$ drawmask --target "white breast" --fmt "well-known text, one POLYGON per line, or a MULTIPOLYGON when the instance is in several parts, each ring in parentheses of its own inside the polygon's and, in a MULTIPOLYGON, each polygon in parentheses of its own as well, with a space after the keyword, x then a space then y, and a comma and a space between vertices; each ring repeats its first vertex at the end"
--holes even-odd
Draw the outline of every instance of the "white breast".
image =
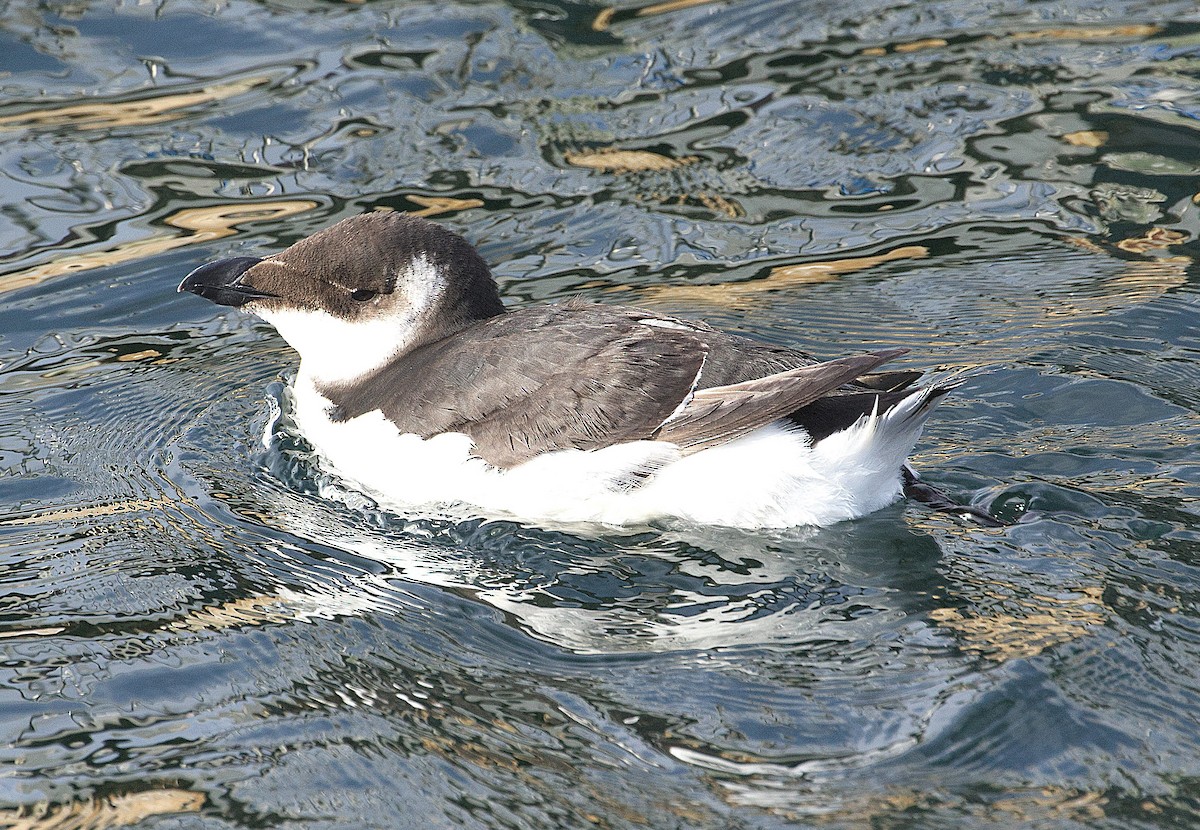
POLYGON ((331 471, 359 487, 387 507, 403 511, 422 506, 467 503, 490 515, 503 514, 525 519, 629 525, 672 516, 699 523, 746 527, 779 527, 828 524, 864 515, 894 501, 900 494, 899 469, 920 432, 920 424, 905 423, 900 412, 916 394, 886 415, 868 418, 812 447, 806 433, 776 422, 733 442, 684 457, 674 445, 655 441, 631 442, 593 451, 565 450, 546 454, 504 472, 471 455, 472 440, 462 433, 447 433, 425 440, 413 434, 401 434, 377 410, 345 422, 332 422, 326 414, 330 404, 301 373, 293 389, 294 420, 331 471))

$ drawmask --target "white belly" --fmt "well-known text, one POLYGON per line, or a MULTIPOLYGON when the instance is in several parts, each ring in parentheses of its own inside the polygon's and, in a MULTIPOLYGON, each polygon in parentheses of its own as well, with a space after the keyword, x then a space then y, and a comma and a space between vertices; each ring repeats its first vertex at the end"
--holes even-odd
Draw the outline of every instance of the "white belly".
POLYGON ((524 519, 628 525, 675 517, 699 523, 746 527, 784 527, 798 525, 824 525, 864 515, 894 501, 900 494, 899 469, 921 429, 907 425, 903 435, 887 430, 889 417, 868 418, 812 447, 806 433, 774 423, 727 444, 683 457, 675 445, 654 441, 632 442, 592 451, 566 450, 548 453, 504 472, 471 455, 472 440, 462 433, 447 433, 425 440, 413 434, 401 434, 377 410, 345 422, 333 422, 325 415, 330 404, 300 375, 293 388, 294 421, 331 471, 369 494, 383 506, 403 510, 432 505, 471 504, 488 514, 501 514, 524 519))

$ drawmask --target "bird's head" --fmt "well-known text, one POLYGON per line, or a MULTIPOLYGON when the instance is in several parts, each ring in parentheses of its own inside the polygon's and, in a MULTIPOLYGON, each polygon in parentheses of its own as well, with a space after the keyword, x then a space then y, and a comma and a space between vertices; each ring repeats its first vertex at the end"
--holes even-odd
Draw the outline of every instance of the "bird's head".
POLYGON ((237 257, 205 264, 188 274, 178 287, 222 305, 242 308, 268 321, 301 356, 301 371, 319 384, 343 383, 373 371, 397 356, 444 337, 474 322, 504 312, 496 287, 486 264, 465 239, 434 223, 402 213, 369 213, 346 219, 265 258, 237 257))

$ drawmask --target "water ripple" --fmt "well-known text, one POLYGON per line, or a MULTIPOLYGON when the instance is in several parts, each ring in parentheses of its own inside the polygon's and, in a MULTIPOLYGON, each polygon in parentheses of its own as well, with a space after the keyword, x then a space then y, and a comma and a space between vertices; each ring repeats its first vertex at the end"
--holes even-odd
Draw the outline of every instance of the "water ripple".
POLYGON ((388 4, 232 1, 220 13, 176 0, 148 6, 8 8, 0 32, 7 59, 0 123, 0 624, 1 824, 40 829, 134 825, 389 827, 420 822, 469 827, 1170 826, 1196 824, 1198 649, 1197 541, 1200 350, 1196 337, 1196 13, 1186 2, 825 3, 723 2, 388 4), (650 306, 829 356, 889 345, 912 349, 900 363, 965 380, 930 423, 914 459, 929 481, 1015 521, 985 530, 904 503, 834 528, 755 532, 670 525, 632 530, 585 526, 534 527, 458 511, 392 514, 330 475, 277 411, 295 357, 266 325, 173 293, 182 275, 211 257, 267 254, 344 216, 379 207, 436 217, 477 243, 513 305, 574 296, 650 306))

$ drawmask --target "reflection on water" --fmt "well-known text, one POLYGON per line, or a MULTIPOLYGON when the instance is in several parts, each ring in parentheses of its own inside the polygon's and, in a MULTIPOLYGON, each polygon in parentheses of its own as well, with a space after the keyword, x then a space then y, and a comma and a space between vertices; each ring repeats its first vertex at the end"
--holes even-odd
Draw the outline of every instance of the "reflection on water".
POLYGON ((238 224, 280 220, 292 215, 315 209, 319 204, 309 200, 294 200, 182 209, 163 218, 161 222, 173 228, 190 232, 186 234, 157 235, 122 243, 112 248, 58 257, 48 262, 8 273, 0 277, 0 292, 34 286, 43 281, 76 271, 84 271, 152 257, 182 246, 200 244, 235 234, 238 224))
POLYGON ((218 9, 175 0, 154 5, 27 4, 1 14, 0 134, 0 824, 30 830, 125 827, 863 827, 1182 827, 1200 822, 1197 514, 1200 503, 1200 343, 1195 332, 1200 22, 1192 3, 894 3, 744 2, 407 4, 237 0, 218 9), (513 304, 572 296, 653 306, 829 356, 862 347, 910 346, 910 366, 967 375, 919 445, 916 462, 930 481, 1019 522, 1000 530, 975 528, 903 503, 843 526, 763 532, 670 525, 635 531, 592 526, 534 527, 458 513, 395 516, 319 471, 307 446, 274 411, 295 358, 267 326, 173 293, 181 275, 215 256, 273 251, 343 216, 376 208, 434 215, 477 242, 513 304))

